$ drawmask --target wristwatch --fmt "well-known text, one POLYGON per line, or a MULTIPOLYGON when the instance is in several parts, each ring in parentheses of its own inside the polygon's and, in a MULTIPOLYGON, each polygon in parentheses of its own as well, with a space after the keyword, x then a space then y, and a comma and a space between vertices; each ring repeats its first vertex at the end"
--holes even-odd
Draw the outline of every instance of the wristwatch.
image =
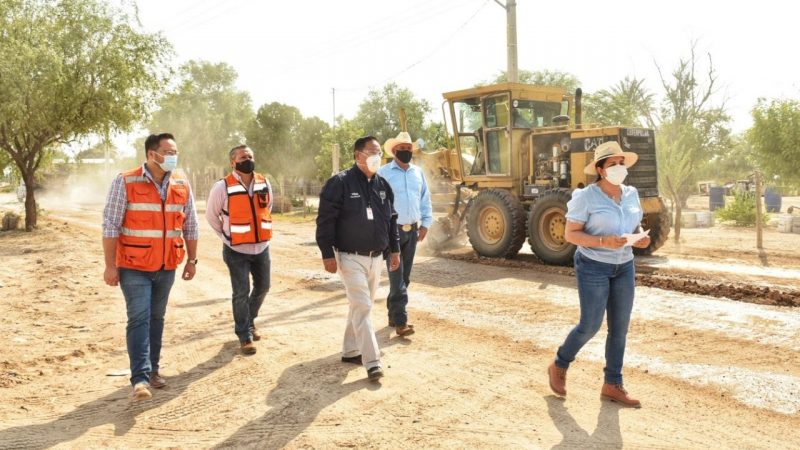
POLYGON ((198 259, 196 258, 194 259, 187 260, 187 264, 191 263, 189 264, 197 265, 198 261, 198 259))

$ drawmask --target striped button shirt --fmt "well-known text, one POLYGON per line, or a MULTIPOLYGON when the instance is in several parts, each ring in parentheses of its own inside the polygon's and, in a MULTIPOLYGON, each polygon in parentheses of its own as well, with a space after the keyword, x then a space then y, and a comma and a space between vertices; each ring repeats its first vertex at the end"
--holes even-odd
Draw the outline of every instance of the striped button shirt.
MULTIPOLYGON (((118 238, 124 218, 127 206, 127 194, 124 177, 119 173, 113 181, 109 191, 103 213, 102 229, 104 238, 118 238)), ((185 240, 198 240, 198 230, 197 217, 193 195, 189 186, 189 196, 183 212, 186 216, 183 226, 183 236, 185 240)), ((167 189, 171 172, 166 173, 160 185, 156 183, 145 164, 143 164, 143 173, 157 189, 162 201, 166 201, 167 189)))

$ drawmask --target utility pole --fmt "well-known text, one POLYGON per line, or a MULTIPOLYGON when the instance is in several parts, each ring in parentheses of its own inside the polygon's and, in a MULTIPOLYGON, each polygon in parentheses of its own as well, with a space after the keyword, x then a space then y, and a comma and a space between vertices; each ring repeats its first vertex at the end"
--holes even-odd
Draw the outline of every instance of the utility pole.
POLYGON ((518 68, 517 45, 516 20, 516 0, 506 0, 506 5, 502 4, 499 0, 494 1, 507 11, 507 78, 509 82, 518 82, 518 68))
MULTIPOLYGON (((332 149, 332 176, 339 172, 340 158, 340 151, 338 143, 334 143, 332 149)), ((332 126, 334 141, 336 140, 336 125, 335 102, 335 88, 332 88, 332 97, 333 119, 333 128, 332 126)))
POLYGON ((762 175, 760 171, 755 171, 754 175, 755 181, 755 191, 756 213, 756 220, 755 220, 757 236, 757 247, 759 250, 763 249, 763 225, 762 221, 763 215, 762 202, 761 198, 762 194, 762 175))

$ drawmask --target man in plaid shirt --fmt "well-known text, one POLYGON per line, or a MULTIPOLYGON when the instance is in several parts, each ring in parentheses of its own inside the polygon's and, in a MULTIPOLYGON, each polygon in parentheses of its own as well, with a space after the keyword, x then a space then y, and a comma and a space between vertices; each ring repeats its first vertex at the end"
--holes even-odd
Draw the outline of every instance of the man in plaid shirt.
POLYGON ((105 259, 104 281, 111 286, 120 285, 125 298, 127 315, 126 340, 130 363, 134 401, 152 398, 149 388, 162 388, 167 382, 158 372, 165 313, 169 294, 174 281, 175 271, 186 255, 188 257, 182 273, 183 280, 191 280, 196 273, 198 228, 193 196, 187 180, 176 170, 178 150, 173 136, 167 132, 157 135, 150 135, 145 142, 146 162, 138 168, 119 174, 112 183, 103 213, 103 247, 105 259))

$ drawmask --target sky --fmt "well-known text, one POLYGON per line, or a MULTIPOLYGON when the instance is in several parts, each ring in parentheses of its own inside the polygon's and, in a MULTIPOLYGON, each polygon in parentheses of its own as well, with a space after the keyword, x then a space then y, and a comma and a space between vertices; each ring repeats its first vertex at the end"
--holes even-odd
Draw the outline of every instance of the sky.
MULTIPOLYGON (((494 0, 138 0, 139 18, 146 32, 162 32, 174 46, 175 59, 164 63, 178 65, 191 59, 228 63, 239 73, 238 87, 250 93, 254 107, 275 101, 298 107, 304 116, 317 116, 331 123, 335 114, 352 118, 370 89, 379 89, 393 81, 431 103, 434 113, 427 119, 441 121, 442 93, 465 88, 490 79, 506 68, 506 11, 494 0)), ((709 53, 718 76, 715 104, 725 102, 734 133, 744 131, 751 125, 750 112, 758 98, 800 98, 800 58, 796 58, 797 20, 786 8, 789 3, 772 0, 741 2, 669 0, 660 2, 623 0, 554 2, 517 0, 518 68, 528 70, 558 70, 576 75, 585 93, 607 89, 628 76, 644 79, 646 86, 660 98, 662 90, 657 64, 666 75, 689 55, 694 41, 701 74, 707 71, 709 53)))

